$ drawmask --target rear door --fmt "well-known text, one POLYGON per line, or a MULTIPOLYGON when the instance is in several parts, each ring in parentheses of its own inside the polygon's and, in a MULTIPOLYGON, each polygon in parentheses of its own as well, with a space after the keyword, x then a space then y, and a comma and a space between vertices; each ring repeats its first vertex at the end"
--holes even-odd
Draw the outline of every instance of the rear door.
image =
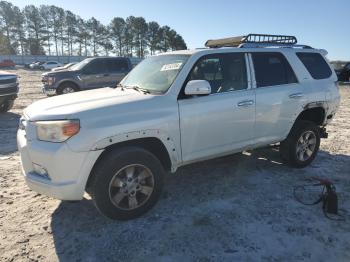
POLYGON ((94 60, 93 60, 89 63, 83 68, 81 76, 80 76, 84 84, 84 88, 87 89, 106 87, 110 85, 110 82, 109 73, 106 66, 105 59, 96 59, 94 60))
POLYGON ((245 147, 252 143, 255 117, 255 97, 254 90, 250 88, 250 77, 246 66, 247 62, 245 53, 224 53, 222 54, 214 54, 205 56, 199 59, 191 71, 185 83, 192 80, 205 80, 209 82, 211 86, 211 94, 204 96, 184 96, 183 89, 178 101, 179 105, 181 137, 182 157, 184 162, 190 162, 195 160, 209 158, 228 153, 245 147))
POLYGON ((256 115, 255 142, 258 144, 267 144, 280 141, 286 137, 295 119, 301 111, 306 100, 304 87, 299 82, 286 57, 281 52, 257 52, 251 54, 255 74, 256 88, 256 115))
POLYGON ((129 71, 129 67, 128 60, 124 58, 109 58, 111 59, 106 59, 106 64, 109 76, 108 77, 109 86, 114 86, 120 82, 128 72, 129 71))

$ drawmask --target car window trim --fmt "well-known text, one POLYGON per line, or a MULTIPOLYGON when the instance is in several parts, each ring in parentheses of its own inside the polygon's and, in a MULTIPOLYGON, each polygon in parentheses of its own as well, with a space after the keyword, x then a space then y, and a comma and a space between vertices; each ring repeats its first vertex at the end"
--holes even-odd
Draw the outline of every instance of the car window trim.
POLYGON ((254 88, 257 89, 267 88, 283 86, 287 86, 296 84, 300 84, 300 81, 292 66, 286 56, 281 52, 277 51, 271 51, 273 52, 268 51, 270 52, 249 52, 251 62, 254 75, 254 88), (273 53, 277 53, 283 56, 285 60, 288 64, 293 73, 296 80, 296 82, 291 83, 287 83, 283 84, 273 85, 258 87, 258 83, 257 83, 255 70, 253 56, 254 53, 265 54, 273 53))
POLYGON ((93 59, 95 60, 91 60, 88 64, 85 65, 83 69, 82 69, 84 74, 87 75, 98 75, 105 74, 109 73, 106 63, 107 62, 103 59, 93 59), (104 71, 100 72, 101 73, 96 73, 88 74, 84 73, 84 68, 90 65, 91 65, 91 63, 97 62, 101 61, 103 63, 104 67, 104 71))
POLYGON ((310 52, 302 51, 304 52, 299 51, 295 53, 296 55, 296 56, 305 68, 307 72, 311 77, 314 80, 325 80, 331 78, 333 74, 332 70, 330 66, 324 57, 320 53, 316 52, 310 52), (327 77, 317 78, 314 77, 301 59, 298 55, 299 54, 315 54, 320 56, 323 60, 327 66, 327 71, 328 69, 330 74, 327 77))
POLYGON ((126 67, 126 69, 130 68, 129 67, 128 63, 125 59, 121 58, 112 58, 105 60, 105 66, 107 70, 107 72, 112 74, 115 73, 124 73, 128 71, 126 70, 125 71, 121 70, 116 71, 110 70, 110 69, 108 65, 108 63, 109 61, 114 62, 119 62, 119 61, 123 63, 125 63, 126 67))
MULTIPOLYGON (((213 95, 220 94, 230 93, 238 91, 246 91, 252 89, 250 71, 250 69, 248 65, 248 56, 247 58, 248 52, 246 51, 242 51, 240 52, 221 52, 215 53, 205 54, 199 57, 194 63, 185 79, 184 83, 183 83, 177 98, 179 100, 192 98, 196 98, 197 97, 183 95, 184 91, 185 88, 189 80, 190 75, 192 71, 199 61, 204 58, 217 55, 234 54, 243 54, 246 68, 247 80, 247 88, 245 89, 228 91, 219 93, 212 93, 204 96, 209 96, 213 95)), ((203 97, 201 96, 196 96, 199 97, 203 97)))

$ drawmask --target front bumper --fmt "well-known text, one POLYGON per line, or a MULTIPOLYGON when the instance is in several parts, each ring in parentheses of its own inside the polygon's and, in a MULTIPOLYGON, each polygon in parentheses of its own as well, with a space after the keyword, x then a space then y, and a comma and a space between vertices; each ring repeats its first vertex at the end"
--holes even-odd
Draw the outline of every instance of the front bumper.
POLYGON ((51 96, 56 95, 56 88, 55 88, 51 86, 44 85, 43 87, 42 85, 42 92, 48 96, 51 96))
POLYGON ((0 87, 0 97, 15 95, 17 95, 19 91, 19 84, 17 83, 12 83, 10 84, 1 84, 0 87))
MULTIPOLYGON (((79 200, 83 198, 86 183, 92 168, 98 157, 102 151, 75 152, 70 149, 67 143, 52 143, 40 141, 33 139, 27 139, 27 132, 23 129, 19 129, 17 135, 17 143, 21 158, 22 170, 26 183, 32 190, 45 195, 62 200, 79 200), (36 170, 34 165, 43 167, 47 172, 47 176, 40 175, 36 170)), ((28 137, 32 133, 29 130, 28 137)))

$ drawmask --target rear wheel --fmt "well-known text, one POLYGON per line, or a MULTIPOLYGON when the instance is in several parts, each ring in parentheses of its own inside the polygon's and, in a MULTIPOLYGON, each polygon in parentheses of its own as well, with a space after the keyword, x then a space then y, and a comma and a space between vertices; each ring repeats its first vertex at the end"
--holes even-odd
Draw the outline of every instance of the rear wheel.
POLYGON ((5 112, 9 111, 12 108, 14 104, 14 100, 6 100, 1 104, 0 105, 0 112, 5 112))
POLYGON ((97 209, 104 215, 112 219, 124 220, 136 218, 142 215, 155 205, 159 197, 163 183, 164 170, 159 160, 151 153, 143 149, 134 147, 120 149, 111 151, 100 161, 94 169, 92 181, 89 189, 97 209))
POLYGON ((319 129, 313 122, 307 121, 299 121, 296 122, 286 140, 282 141, 280 147, 280 151, 282 159, 288 164, 294 167, 300 168, 304 167, 308 165, 313 161, 316 156, 319 149, 320 142, 320 138, 319 129))

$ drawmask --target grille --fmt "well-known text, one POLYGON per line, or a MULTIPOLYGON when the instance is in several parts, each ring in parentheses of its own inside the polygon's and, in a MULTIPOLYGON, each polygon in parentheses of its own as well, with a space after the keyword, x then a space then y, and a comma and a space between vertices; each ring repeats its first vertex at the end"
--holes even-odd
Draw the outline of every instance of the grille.
POLYGON ((7 84, 16 83, 17 78, 15 77, 7 77, 3 79, 2 80, 0 76, 0 85, 3 84, 7 84))
POLYGON ((17 85, 13 85, 15 86, 5 88, 1 88, 0 86, 0 95, 10 94, 13 93, 17 93, 17 85))

